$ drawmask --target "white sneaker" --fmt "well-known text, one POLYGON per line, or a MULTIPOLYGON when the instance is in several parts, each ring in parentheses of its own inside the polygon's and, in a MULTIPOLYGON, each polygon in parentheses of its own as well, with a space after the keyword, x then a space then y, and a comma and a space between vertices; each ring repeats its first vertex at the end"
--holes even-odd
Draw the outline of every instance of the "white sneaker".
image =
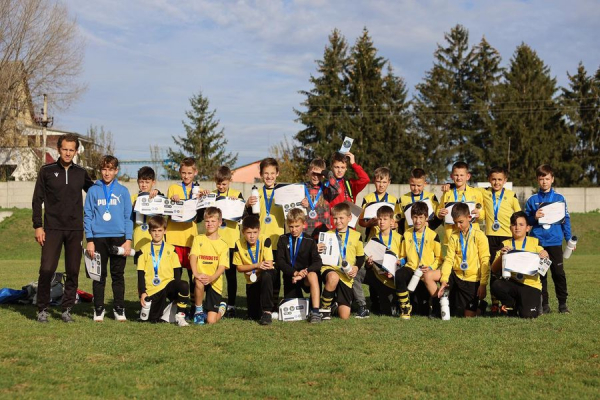
POLYGON ((99 307, 94 310, 93 322, 103 322, 105 313, 105 311, 104 307, 99 307))
POLYGON ((121 307, 116 307, 118 308, 113 308, 114 317, 116 321, 120 322, 124 322, 128 320, 127 319, 125 313, 125 309, 121 307))
POLYGON ((189 324, 185 319, 185 313, 181 312, 179 313, 177 313, 175 317, 176 324, 180 327, 190 326, 189 325, 189 324))

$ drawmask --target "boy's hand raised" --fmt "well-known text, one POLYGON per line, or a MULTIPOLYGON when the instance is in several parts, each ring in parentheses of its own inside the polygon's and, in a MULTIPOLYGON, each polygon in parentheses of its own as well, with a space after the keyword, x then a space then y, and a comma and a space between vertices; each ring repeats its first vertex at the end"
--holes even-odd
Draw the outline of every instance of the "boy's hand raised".
POLYGON ((346 154, 346 155, 349 159, 351 165, 354 164, 355 164, 355 157, 353 153, 349 152, 347 153, 346 154))

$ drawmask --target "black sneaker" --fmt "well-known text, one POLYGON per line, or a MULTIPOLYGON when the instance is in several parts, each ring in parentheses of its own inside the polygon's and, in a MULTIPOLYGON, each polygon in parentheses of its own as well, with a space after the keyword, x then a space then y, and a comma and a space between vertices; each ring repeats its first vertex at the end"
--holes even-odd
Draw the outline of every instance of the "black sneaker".
POLYGON ((64 310, 61 316, 62 321, 66 323, 73 323, 74 321, 71 314, 71 308, 68 308, 64 310))
POLYGON ((355 318, 363 319, 365 318, 369 318, 370 314, 370 311, 364 305, 360 305, 355 315, 355 318))
POLYGON ((236 308, 233 306, 227 306, 227 310, 225 314, 225 318, 235 318, 236 316, 236 308))
POLYGON ((271 313, 265 312, 264 311, 259 321, 259 324, 262 325, 271 325, 272 323, 272 317, 271 313))
POLYGON ((570 311, 566 303, 560 303, 558 308, 559 312, 559 313, 566 314, 570 314, 570 311))
POLYGON ((545 314, 550 314, 551 312, 551 310, 549 304, 544 304, 542 307, 542 313, 545 314))
POLYGON ((43 323, 47 323, 49 322, 48 320, 49 314, 46 309, 42 309, 44 310, 38 311, 37 316, 37 322, 43 323))
POLYGON ((322 317, 321 313, 317 312, 316 313, 311 311, 309 314, 308 318, 308 322, 311 323, 319 323, 322 321, 322 317))

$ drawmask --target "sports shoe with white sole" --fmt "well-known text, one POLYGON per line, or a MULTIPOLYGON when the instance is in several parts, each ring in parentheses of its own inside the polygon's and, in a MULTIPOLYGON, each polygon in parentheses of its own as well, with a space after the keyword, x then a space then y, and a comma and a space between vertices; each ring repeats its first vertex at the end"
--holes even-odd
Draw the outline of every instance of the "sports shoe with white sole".
POLYGON ((46 309, 42 309, 44 310, 38 311, 37 316, 37 322, 43 323, 47 323, 49 322, 48 320, 49 314, 46 309))
POLYGON ((331 320, 331 308, 321 308, 320 310, 319 308, 319 313, 320 313, 322 317, 321 319, 324 320, 331 320))
POLYGON ((115 307, 114 309, 113 307, 113 312, 115 320, 119 322, 123 322, 127 321, 127 319, 125 313, 125 309, 121 307, 115 307))
POLYGON ((227 306, 226 302, 221 302, 218 309, 218 313, 221 317, 222 318, 225 314, 227 310, 227 306))
POLYGON ((62 321, 66 323, 73 323, 74 321, 71 314, 71 308, 68 308, 64 310, 61 316, 62 321))
POLYGON ((96 322, 103 322, 105 313, 105 311, 104 307, 96 307, 94 311, 93 321, 96 322))
POLYGON ((175 317, 175 321, 178 326, 181 327, 189 326, 189 324, 186 320, 186 316, 184 312, 179 312, 181 313, 177 313, 175 317))
POLYGON ((370 311, 364 305, 360 305, 355 315, 355 318, 362 319, 369 318, 370 316, 370 311))

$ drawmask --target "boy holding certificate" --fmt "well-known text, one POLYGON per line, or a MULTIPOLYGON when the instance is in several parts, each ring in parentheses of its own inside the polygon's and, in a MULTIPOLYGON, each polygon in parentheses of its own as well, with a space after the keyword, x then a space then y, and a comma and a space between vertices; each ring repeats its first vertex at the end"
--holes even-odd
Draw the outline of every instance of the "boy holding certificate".
POLYGON ((148 315, 148 322, 158 322, 165 309, 167 300, 177 300, 177 312, 175 319, 178 326, 188 326, 185 317, 185 311, 189 302, 189 287, 187 282, 181 280, 181 266, 174 246, 165 243, 164 238, 167 225, 166 219, 162 216, 153 216, 148 219, 149 233, 151 237, 151 241, 143 246, 137 267, 138 275, 138 290, 142 308, 149 308, 148 315))
MULTIPOLYGON (((447 207, 453 204, 470 203, 472 211, 469 213, 472 219, 472 225, 475 230, 480 230, 479 222, 483 222, 485 218, 485 211, 482 207, 483 201, 483 197, 481 191, 468 185, 471 175, 470 176, 468 165, 464 162, 457 162, 452 166, 451 177, 455 186, 443 194, 441 201, 438 208, 437 214, 440 219, 445 220, 449 212, 447 207)), ((445 230, 444 245, 447 246, 449 238, 456 229, 455 223, 450 223, 446 220, 445 225, 445 230)))
MULTIPOLYGON (((328 232, 335 234, 340 250, 340 255, 337 265, 324 265, 321 269, 321 275, 324 283, 324 287, 321 298, 323 319, 331 319, 331 306, 335 295, 337 300, 339 316, 343 319, 349 319, 351 312, 351 305, 354 297, 352 289, 353 280, 359 270, 365 261, 364 250, 360 233, 348 227, 351 217, 350 206, 346 203, 342 203, 335 205, 332 209, 332 213, 335 229, 328 232)), ((318 247, 320 252, 325 249, 325 243, 319 243, 318 247)))
POLYGON ((335 152, 332 158, 331 168, 334 174, 334 176, 340 186, 338 196, 330 202, 331 208, 336 205, 345 201, 356 202, 356 196, 366 187, 370 180, 369 177, 362 167, 355 162, 355 158, 353 154, 349 152, 345 154, 335 152), (348 160, 358 179, 348 179, 344 177, 347 170, 348 166, 346 159, 348 160))
MULTIPOLYGON (((249 208, 258 202, 260 205, 260 212, 257 216, 260 222, 260 228, 261 234, 270 239, 271 243, 277 243, 280 235, 284 234, 284 213, 282 207, 274 203, 274 195, 277 185, 276 180, 279 174, 279 166, 277 160, 273 158, 264 158, 260 164, 260 174, 263 182, 263 186, 259 193, 258 197, 254 196, 250 196, 246 204, 249 208)), ((273 304, 277 303, 281 286, 281 274, 276 265, 274 271, 272 271, 273 283, 273 304)), ((276 250, 269 250, 273 252, 274 261, 276 258, 276 250)), ((284 287, 284 293, 291 289, 284 287)))
POLYGON ((303 233, 306 217, 303 210, 298 208, 293 208, 287 213, 286 222, 289 233, 280 236, 277 246, 277 265, 283 271, 284 281, 289 280, 293 291, 285 293, 284 298, 303 298, 303 291, 310 292, 311 306, 308 321, 312 323, 320 323, 322 317, 319 311, 319 303, 320 291, 319 276, 322 263, 315 240, 303 233))
MULTIPOLYGON (((510 279, 496 279, 491 285, 490 292, 503 303, 502 312, 508 314, 512 310, 516 311, 521 318, 536 318, 539 314, 540 298, 542 286, 539 273, 532 275, 528 275, 512 272, 510 279)), ((537 238, 526 236, 531 229, 528 223, 526 213, 519 211, 513 214, 510 218, 510 230, 512 234, 512 238, 505 240, 501 249, 497 251, 496 257, 492 265, 492 272, 499 273, 502 269, 502 256, 512 250, 516 250, 536 253, 541 258, 548 258, 548 252, 541 247, 537 238)))
POLYGON ((251 215, 244 218, 242 225, 242 238, 237 241, 233 259, 233 264, 237 266, 237 271, 244 274, 246 281, 246 291, 249 319, 258 320, 261 325, 270 325, 272 321, 272 311, 274 307, 273 298, 273 255, 271 238, 261 234, 260 223, 258 217, 251 215))
MULTIPOLYGON (((405 212, 409 206, 418 201, 430 202, 435 213, 439 206, 439 203, 435 194, 424 190, 427 180, 426 172, 420 168, 416 168, 411 171, 411 176, 409 179, 410 192, 402 196, 398 200, 398 215, 400 218, 398 225, 398 232, 402 234, 412 226, 412 218, 407 218, 405 212)), ((428 225, 431 230, 435 230, 443 221, 434 216, 432 220, 428 222, 428 225)))
POLYGON ((114 303, 113 311, 115 320, 123 322, 127 320, 125 314, 125 284, 124 273, 126 262, 126 256, 111 254, 112 246, 123 247, 125 255, 130 254, 133 226, 131 219, 132 210, 130 193, 126 187, 118 183, 116 179, 119 169, 118 159, 110 155, 102 156, 100 163, 102 177, 89 190, 85 201, 84 214, 84 227, 87 243, 86 250, 90 257, 94 257, 95 251, 101 255, 101 277, 99 281, 93 281, 94 309, 93 321, 102 322, 105 314, 104 301, 108 262, 110 261, 110 266, 114 303))
POLYGON ((330 209, 330 202, 337 197, 339 190, 339 186, 331 171, 325 171, 326 167, 325 161, 320 158, 316 158, 311 161, 307 173, 308 180, 305 185, 306 198, 302 201, 302 205, 307 209, 308 218, 306 221, 305 234, 317 241, 319 232, 325 232, 331 228, 330 209), (322 182, 325 177, 326 183, 322 182), (328 172, 326 176, 324 172, 328 172))
MULTIPOLYGON (((539 239, 540 243, 548 253, 552 262, 550 269, 555 288, 556 297, 559 301, 559 313, 570 313, 567 304, 568 293, 566 275, 564 269, 562 244, 563 238, 568 242, 571 238, 571 231, 570 218, 564 196, 554 191, 552 187, 554 180, 553 170, 550 165, 545 164, 536 168, 536 176, 540 188, 538 192, 527 200, 525 213, 527 214, 528 222, 532 227, 531 236, 539 239), (556 221, 537 221, 544 217, 544 206, 553 203, 562 203, 564 219, 556 221)), ((547 280, 547 275, 541 278, 542 284, 542 303, 543 313, 551 313, 548 301, 547 280)))
POLYGON ((447 253, 441 268, 440 287, 437 297, 442 297, 446 288, 450 288, 450 305, 457 316, 462 315, 475 318, 479 302, 486 298, 486 289, 490 276, 489 261, 490 256, 487 239, 482 231, 474 227, 471 221, 471 215, 468 205, 464 203, 458 203, 453 207, 451 216, 457 229, 449 238, 447 253))
POLYGON ((412 205, 411 210, 412 227, 404 232, 400 255, 405 261, 404 266, 396 272, 395 279, 395 286, 399 301, 400 313, 400 317, 405 320, 410 320, 412 309, 409 298, 409 292, 407 286, 418 268, 422 274, 422 280, 424 281, 430 295, 433 296, 437 291, 437 283, 440 279, 440 271, 438 268, 442 261, 441 248, 440 240, 438 234, 427 226, 427 221, 429 214, 428 204, 418 201, 412 205))
MULTIPOLYGON (((367 257, 367 266, 368 270, 366 280, 370 285, 371 301, 375 296, 378 300, 380 313, 384 315, 393 315, 393 311, 396 288, 394 281, 394 275, 388 271, 378 267, 375 263, 372 257, 367 257)), ((372 235, 368 240, 376 239, 399 259, 401 252, 402 236, 392 228, 394 221, 394 211, 392 207, 388 206, 382 206, 377 210, 378 230, 372 230, 372 235)), ((398 266, 398 261, 394 267, 398 266)), ((399 272, 395 270, 393 272, 399 272)))
MULTIPOLYGON (((141 254, 141 248, 151 242, 151 236, 149 232, 149 228, 148 221, 149 217, 145 215, 138 215, 135 211, 132 215, 134 221, 133 238, 133 247, 136 253, 134 257, 134 264, 137 265, 138 258, 141 254)), ((162 195, 158 190, 154 188, 156 181, 156 175, 154 170, 151 167, 145 166, 138 170, 138 176, 137 180, 139 191, 138 193, 131 196, 132 207, 134 207, 138 197, 142 194, 149 194, 151 199, 157 195, 162 195)))
POLYGON ((205 235, 199 235, 194 238, 190 254, 190 265, 195 281, 195 301, 194 324, 213 324, 219 321, 226 310, 225 303, 222 303, 223 274, 229 267, 229 245, 219 237, 219 229, 222 223, 222 215, 221 210, 215 207, 207 207, 204 213, 205 235), (203 305, 205 293, 207 297, 203 305))

